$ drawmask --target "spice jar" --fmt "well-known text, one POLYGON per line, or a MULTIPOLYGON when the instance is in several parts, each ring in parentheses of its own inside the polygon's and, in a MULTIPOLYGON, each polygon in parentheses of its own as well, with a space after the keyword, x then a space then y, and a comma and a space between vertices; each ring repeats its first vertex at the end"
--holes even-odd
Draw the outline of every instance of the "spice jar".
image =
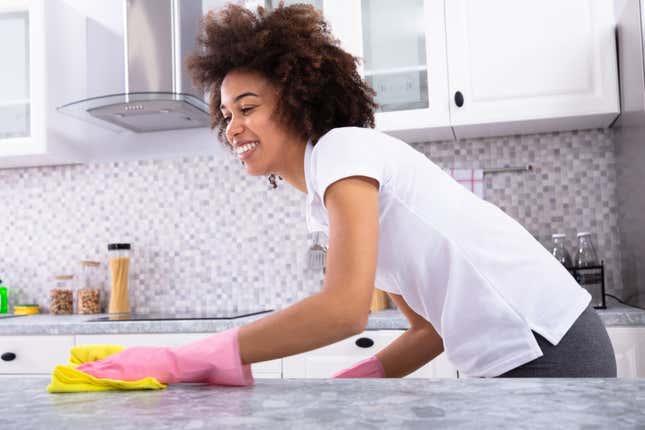
POLYGON ((56 287, 50 290, 50 313, 55 315, 64 314, 73 314, 73 291, 72 287, 73 275, 59 275, 54 277, 56 281, 56 287))
POLYGON ((77 314, 95 314, 101 312, 100 297, 100 289, 98 286, 98 268, 101 263, 94 261, 81 261, 81 273, 80 288, 77 292, 77 314))
POLYGON ((129 243, 114 243, 108 245, 108 253, 111 290, 109 304, 109 313, 130 313, 130 307, 128 293, 128 286, 130 263, 130 253, 131 247, 129 243))

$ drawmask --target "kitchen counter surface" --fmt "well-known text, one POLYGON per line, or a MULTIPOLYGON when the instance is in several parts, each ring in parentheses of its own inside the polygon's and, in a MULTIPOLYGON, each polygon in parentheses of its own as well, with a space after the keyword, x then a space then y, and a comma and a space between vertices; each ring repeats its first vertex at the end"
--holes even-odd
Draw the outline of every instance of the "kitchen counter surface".
MULTIPOLYGON (((177 320, 155 321, 127 321, 91 322, 87 321, 104 315, 56 315, 43 314, 10 318, 0 318, 0 335, 25 334, 35 335, 42 334, 56 335, 71 334, 106 334, 139 333, 205 333, 221 331, 230 328, 243 325, 268 315, 264 314, 230 320, 177 320)), ((612 301, 605 310, 597 310, 606 326, 645 326, 645 310, 629 307, 612 301)), ((370 313, 366 330, 403 329, 409 328, 409 324, 403 315, 397 310, 384 310, 370 313)))
POLYGON ((73 429, 103 428, 134 429, 142 428, 167 429, 255 428, 341 429, 402 428, 426 429, 445 428, 458 429, 641 428, 645 420, 645 379, 388 379, 258 380, 253 387, 224 387, 189 384, 174 385, 165 390, 153 391, 53 394, 46 393, 47 376, 26 376, 18 378, 4 378, 0 396, 3 412, 0 416, 0 427, 6 429, 58 428, 73 429))

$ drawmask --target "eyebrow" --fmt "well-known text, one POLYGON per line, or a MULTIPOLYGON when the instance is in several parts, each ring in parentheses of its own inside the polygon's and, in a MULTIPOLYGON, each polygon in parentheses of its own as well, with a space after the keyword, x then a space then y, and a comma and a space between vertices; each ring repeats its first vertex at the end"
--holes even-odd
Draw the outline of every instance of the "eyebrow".
MULTIPOLYGON (((258 95, 252 92, 246 92, 239 95, 234 99, 233 103, 234 103, 245 97, 250 96, 260 97, 258 95)), ((222 104, 220 106, 220 110, 225 108, 227 107, 222 104)))

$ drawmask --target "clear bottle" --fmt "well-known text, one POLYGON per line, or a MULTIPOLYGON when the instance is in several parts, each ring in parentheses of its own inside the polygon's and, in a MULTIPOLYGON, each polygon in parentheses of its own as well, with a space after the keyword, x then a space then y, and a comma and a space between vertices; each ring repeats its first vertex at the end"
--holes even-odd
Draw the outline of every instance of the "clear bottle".
POLYGON ((552 249, 552 253, 555 258, 562 264, 568 268, 572 268, 572 260, 570 255, 565 246, 566 235, 561 233, 557 233, 552 235, 552 242, 553 240, 552 249))
POLYGON ((577 235, 578 240, 578 244, 575 262, 575 266, 578 268, 584 268, 594 266, 598 266, 599 263, 595 249, 591 239, 591 232, 579 232, 577 235))
POLYGON ((577 234, 578 240, 578 246, 575 261, 578 283, 592 295, 592 305, 597 308, 603 306, 602 287, 602 271, 597 268, 600 264, 592 241, 590 232, 581 232, 577 234))
POLYGON ((101 312, 100 297, 100 289, 98 283, 98 268, 101 264, 96 261, 89 261, 85 260, 81 262, 80 288, 77 292, 77 314, 96 314, 101 312))
POLYGON ((129 283, 130 259, 131 247, 129 243, 113 243, 108 245, 109 265, 110 278, 111 288, 108 313, 129 313, 130 309, 128 285, 129 283))

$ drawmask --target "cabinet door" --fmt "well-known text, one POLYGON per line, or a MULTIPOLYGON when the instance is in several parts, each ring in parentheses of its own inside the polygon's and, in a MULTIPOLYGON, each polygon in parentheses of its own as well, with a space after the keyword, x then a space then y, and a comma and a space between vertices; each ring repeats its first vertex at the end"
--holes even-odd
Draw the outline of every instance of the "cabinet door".
POLYGON ((451 120, 457 138, 502 134, 562 130, 578 128, 607 127, 616 117, 619 111, 615 43, 614 38, 612 1, 571 0, 564 2, 557 0, 532 1, 526 0, 448 0, 446 4, 446 20, 451 120), (456 95, 458 91, 463 97, 463 105, 458 108, 456 95))
POLYGON ((613 346, 617 364, 618 377, 625 378, 641 378, 645 377, 645 327, 606 327, 613 346))
POLYGON ((0 3, 0 49, 3 59, 0 69, 0 156, 30 154, 40 151, 43 145, 42 126, 43 122, 42 113, 44 90, 42 83, 42 75, 38 75, 36 71, 42 71, 44 64, 44 57, 41 33, 37 27, 42 24, 42 7, 38 0, 6 0, 0 3))
MULTIPOLYGON (((360 334, 316 350, 284 358, 283 363, 283 378, 312 378, 317 379, 328 378, 338 371, 349 367, 360 361, 373 355, 384 348, 404 332, 403 330, 380 330, 376 331, 366 331, 360 334), (360 342, 356 342, 360 339, 364 340, 360 342), (366 343, 365 339, 370 339, 366 343)), ((453 378, 457 376, 456 369, 445 359, 445 354, 442 354, 434 360, 406 377, 409 378, 453 378)))
POLYGON ((452 133, 449 126, 449 109, 448 102, 443 0, 408 0, 404 2, 395 2, 388 0, 354 0, 347 2, 328 0, 323 2, 323 12, 335 36, 339 38, 342 48, 362 59, 360 73, 376 91, 375 101, 380 105, 376 114, 376 128, 410 141, 434 139, 452 139, 452 133))
POLYGON ((70 349, 74 346, 74 336, 38 336, 22 335, 20 336, 0 336, 0 354, 2 358, 0 361, 0 374, 50 374, 56 365, 66 364, 68 362, 70 349))
MULTIPOLYGON (((76 335, 76 345, 91 344, 110 344, 119 345, 127 347, 134 346, 160 346, 175 347, 204 338, 214 333, 171 333, 167 334, 128 334, 106 335, 76 335)), ((259 363, 255 363, 251 365, 254 377, 259 378, 282 378, 282 360, 278 359, 259 363)))

